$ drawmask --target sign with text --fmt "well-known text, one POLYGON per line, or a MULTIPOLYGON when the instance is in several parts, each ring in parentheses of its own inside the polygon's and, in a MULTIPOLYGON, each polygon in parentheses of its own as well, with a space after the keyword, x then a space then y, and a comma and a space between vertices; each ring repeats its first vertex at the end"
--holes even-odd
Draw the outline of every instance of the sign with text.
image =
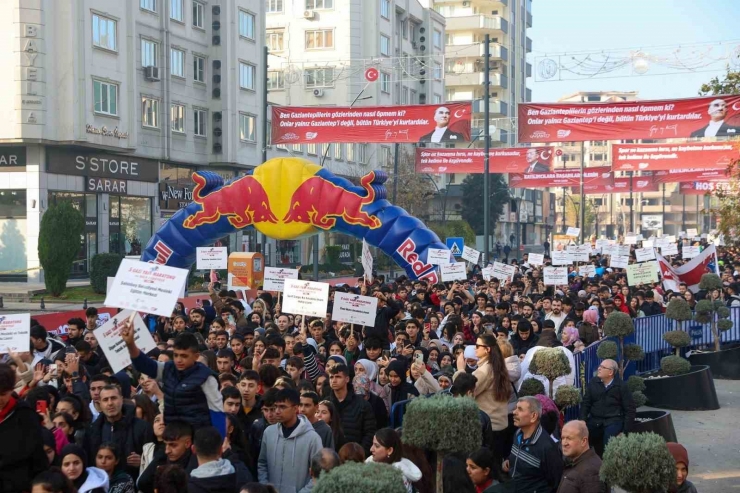
POLYGON ((570 253, 566 251, 552 251, 551 254, 552 264, 556 266, 559 265, 570 265, 574 262, 570 253))
POLYGON ((557 286, 558 285, 568 285, 568 267, 543 267, 543 276, 544 284, 547 285, 557 286))
MULTIPOLYGON (((485 153, 483 149, 475 148, 416 148, 416 173, 458 173, 479 174, 484 172, 485 153)), ((556 150, 552 147, 519 147, 515 148, 494 148, 489 151, 489 169, 491 173, 521 173, 544 172, 552 170, 553 158, 556 150)))
POLYGON ((167 317, 172 316, 172 312, 177 301, 186 286, 189 270, 149 263, 126 258, 121 263, 111 287, 106 297, 104 305, 108 306, 139 311, 167 317))
POLYGON ((493 268, 494 267, 490 266, 482 269, 481 274, 483 277, 485 281, 489 282, 493 277, 493 268))
POLYGON ((624 237, 623 244, 626 245, 636 245, 637 243, 637 235, 635 234, 629 234, 624 237))
POLYGON ((567 229, 566 236, 578 237, 580 234, 580 228, 572 227, 568 227, 567 229))
POLYGON ((722 181, 710 182, 712 181, 693 181, 695 182, 680 183, 679 188, 679 194, 684 195, 704 195, 709 194, 711 195, 719 191, 736 193, 738 190, 738 185, 736 182, 722 181))
POLYGON ((294 279, 285 279, 282 306, 282 311, 289 314, 319 317, 323 318, 326 317, 329 294, 329 284, 325 283, 298 280, 294 279))
POLYGON ((697 256, 701 253, 700 246, 683 246, 682 251, 682 258, 685 259, 691 259, 697 256))
POLYGON ((698 232, 697 228, 687 228, 686 233, 688 237, 694 237, 698 235, 698 232))
POLYGON ((332 315, 332 320, 365 326, 373 327, 376 319, 378 299, 374 297, 364 296, 340 292, 335 292, 332 315))
POLYGON ((440 265, 447 264, 451 262, 450 257, 450 251, 446 249, 435 249, 431 248, 427 250, 427 263, 434 265, 440 265))
POLYGON ((518 130, 519 142, 554 142, 639 139, 662 139, 692 137, 724 137, 740 135, 740 122, 736 120, 740 111, 740 95, 726 95, 670 100, 601 102, 585 103, 522 103, 518 105, 518 130))
POLYGON ((85 178, 86 191, 96 193, 106 193, 116 195, 128 195, 127 188, 128 183, 127 180, 107 178, 94 177, 92 178, 85 178))
POLYGON ((28 352, 30 347, 30 314, 26 313, 24 314, 6 314, 0 315, 0 354, 28 352))
MULTIPOLYGON (((623 193, 629 193, 630 189, 630 178, 619 177, 619 178, 614 177, 613 184, 593 184, 595 183, 584 184, 584 194, 589 195, 597 195, 623 193)), ((650 177, 635 176, 631 180, 633 193, 637 193, 659 191, 659 185, 650 177)), ((573 194, 580 194, 580 186, 575 186, 570 188, 573 194)))
POLYGON ((698 166, 713 169, 726 168, 740 157, 740 143, 734 142, 687 142, 683 143, 637 144, 612 144, 612 170, 617 171, 646 171, 696 168, 698 166))
POLYGON ((47 172, 88 177, 110 178, 125 180, 136 180, 157 183, 159 179, 159 162, 152 159, 123 155, 81 152, 63 147, 46 147, 47 172))
POLYGON ((298 269, 281 268, 269 267, 265 267, 263 284, 263 288, 265 291, 280 292, 284 292, 284 283, 286 279, 291 279, 298 280, 298 269))
POLYGON ((694 169, 662 170, 653 172, 653 179, 655 183, 666 183, 702 181, 727 181, 729 177, 726 169, 710 169, 692 168, 694 169))
POLYGON ((644 262, 656 259, 655 254, 655 250, 651 246, 646 248, 640 248, 635 250, 636 258, 637 262, 644 262))
MULTIPOLYGON (((132 313, 130 310, 124 310, 114 316, 101 326, 94 330, 93 332, 111 367, 115 373, 121 371, 131 364, 129 352, 125 343, 121 337, 121 331, 132 313)), ((141 316, 137 313, 134 317, 133 321, 134 333, 134 341, 141 352, 145 354, 157 347, 152 337, 141 316)))
POLYGON ((302 107, 272 106, 272 144, 327 143, 447 143, 470 142, 472 105, 469 101, 443 104, 398 106, 336 107, 302 107))
POLYGON ((464 280, 467 278, 466 269, 466 264, 463 262, 453 262, 455 263, 440 264, 440 269, 442 281, 445 282, 459 280, 464 280))
POLYGON ((529 264, 537 266, 542 266, 544 263, 544 254, 530 253, 528 256, 528 260, 529 264))
POLYGON ((595 277, 596 273, 596 268, 594 265, 590 264, 591 265, 586 265, 578 267, 578 272, 580 276, 585 277, 595 277))
POLYGON ((512 281, 513 277, 516 272, 516 267, 512 265, 508 265, 503 263, 498 262, 494 262, 493 267, 492 273, 492 277, 493 277, 502 281, 512 281))
POLYGON ((627 266, 627 272, 628 284, 631 286, 642 284, 648 284, 658 282, 658 275, 656 262, 651 261, 639 264, 632 264, 627 266))
POLYGON ((612 255, 610 259, 610 267, 615 268, 626 268, 629 264, 629 257, 627 256, 616 255, 612 255))
POLYGON ((569 252, 572 258, 575 262, 588 262, 590 258, 591 252, 591 247, 588 243, 583 245, 578 245, 574 248, 573 252, 569 252))
MULTIPOLYGON (((580 169, 556 169, 551 172, 535 172, 523 174, 510 174, 509 179, 509 186, 512 188, 536 188, 559 187, 580 187, 581 173, 580 169)), ((585 168, 583 174, 584 187, 589 186, 600 186, 613 185, 614 181, 611 167, 597 167, 585 168)))
POLYGON ((480 257, 481 252, 470 247, 464 245, 461 257, 465 260, 473 264, 477 264, 480 257))
POLYGON ((199 270, 222 269, 228 269, 228 247, 197 247, 196 251, 197 257, 196 268, 199 270))

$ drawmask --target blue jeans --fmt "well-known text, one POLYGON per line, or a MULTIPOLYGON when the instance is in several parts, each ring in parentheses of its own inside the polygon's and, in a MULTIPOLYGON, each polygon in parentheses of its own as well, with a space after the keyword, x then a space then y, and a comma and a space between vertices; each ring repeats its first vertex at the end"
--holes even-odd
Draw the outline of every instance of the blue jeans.
POLYGON ((597 454, 601 457, 605 447, 611 439, 621 433, 623 429, 623 422, 622 421, 614 423, 608 425, 598 424, 591 422, 588 423, 590 442, 597 454))

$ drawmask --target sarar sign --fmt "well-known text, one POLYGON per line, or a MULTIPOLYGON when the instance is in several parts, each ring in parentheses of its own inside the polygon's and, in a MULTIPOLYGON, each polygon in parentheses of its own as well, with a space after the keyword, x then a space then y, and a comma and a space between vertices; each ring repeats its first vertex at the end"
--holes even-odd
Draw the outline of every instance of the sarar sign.
POLYGON ((47 172, 101 178, 111 178, 123 180, 136 180, 148 182, 158 182, 159 176, 158 170, 159 164, 157 160, 124 155, 79 152, 72 150, 57 148, 47 148, 47 172))

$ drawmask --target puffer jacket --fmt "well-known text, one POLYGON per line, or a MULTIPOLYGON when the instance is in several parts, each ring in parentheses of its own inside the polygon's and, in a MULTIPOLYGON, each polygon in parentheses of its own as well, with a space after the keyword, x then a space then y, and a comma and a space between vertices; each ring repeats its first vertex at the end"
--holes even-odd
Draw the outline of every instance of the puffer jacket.
POLYGON ((361 397, 354 394, 354 391, 350 384, 347 396, 341 403, 332 391, 330 399, 336 407, 340 417, 344 435, 344 443, 335 444, 338 450, 345 443, 354 442, 359 443, 365 450, 366 455, 370 455, 370 448, 372 444, 373 437, 377 428, 375 417, 372 407, 366 400, 361 397))
MULTIPOLYGON (((412 462, 405 458, 390 465, 399 470, 403 473, 404 480, 404 484, 408 493, 413 493, 413 486, 412 484, 420 480, 422 476, 420 469, 412 462)), ((365 463, 374 463, 372 455, 366 459, 365 463)))

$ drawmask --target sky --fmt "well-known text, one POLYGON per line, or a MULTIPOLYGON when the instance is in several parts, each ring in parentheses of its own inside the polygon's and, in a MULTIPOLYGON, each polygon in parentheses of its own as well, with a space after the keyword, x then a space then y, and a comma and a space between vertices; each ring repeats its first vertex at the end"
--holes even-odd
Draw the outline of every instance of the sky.
POLYGON ((702 83, 707 82, 713 77, 725 73, 724 69, 698 73, 683 72, 677 75, 648 75, 652 69, 642 76, 636 75, 620 78, 593 79, 584 77, 578 80, 556 81, 536 81, 537 64, 546 54, 588 51, 641 48, 648 53, 650 47, 735 40, 730 46, 740 46, 740 32, 737 27, 740 16, 740 0, 706 0, 702 2, 690 2, 686 0, 533 0, 533 27, 526 32, 532 40, 533 50, 528 59, 533 65, 532 76, 527 83, 532 92, 532 100, 536 102, 551 102, 576 91, 638 91, 641 99, 682 98, 696 96, 702 83))

